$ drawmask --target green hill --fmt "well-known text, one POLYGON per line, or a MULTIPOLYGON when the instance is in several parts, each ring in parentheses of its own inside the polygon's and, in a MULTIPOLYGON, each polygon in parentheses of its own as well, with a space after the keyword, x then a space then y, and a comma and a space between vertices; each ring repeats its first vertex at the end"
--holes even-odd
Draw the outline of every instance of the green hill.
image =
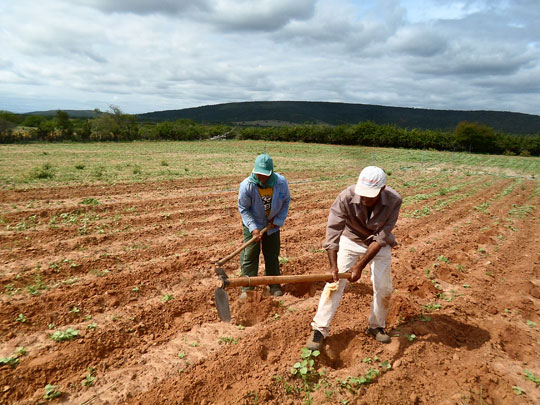
MULTIPOLYGON (((92 110, 61 110, 68 114, 72 118, 92 118, 96 116, 96 112, 92 110)), ((36 115, 48 117, 55 117, 58 110, 48 110, 46 111, 36 111, 23 114, 24 115, 36 115)))
POLYGON ((159 111, 136 115, 140 120, 159 122, 168 120, 189 119, 203 123, 221 123, 241 125, 271 125, 277 123, 284 124, 289 123, 293 124, 316 123, 333 125, 348 124, 354 124, 365 121, 371 121, 377 124, 394 124, 403 128, 411 128, 441 130, 454 130, 458 123, 462 121, 477 122, 488 126, 502 132, 512 134, 540 134, 540 116, 520 113, 493 111, 470 111, 438 110, 358 104, 322 102, 288 101, 276 101, 274 102, 247 102, 229 103, 174 110, 159 111))

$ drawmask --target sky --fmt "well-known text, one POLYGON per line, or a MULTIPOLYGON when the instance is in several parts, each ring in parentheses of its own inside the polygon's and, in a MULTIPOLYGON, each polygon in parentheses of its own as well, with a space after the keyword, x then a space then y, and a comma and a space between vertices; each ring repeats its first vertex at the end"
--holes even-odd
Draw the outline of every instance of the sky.
POLYGON ((111 105, 132 114, 244 101, 324 101, 449 110, 482 110, 509 111, 540 115, 540 0, 203 0, 0 0, 0 109, 17 113, 48 110, 110 110, 111 105))

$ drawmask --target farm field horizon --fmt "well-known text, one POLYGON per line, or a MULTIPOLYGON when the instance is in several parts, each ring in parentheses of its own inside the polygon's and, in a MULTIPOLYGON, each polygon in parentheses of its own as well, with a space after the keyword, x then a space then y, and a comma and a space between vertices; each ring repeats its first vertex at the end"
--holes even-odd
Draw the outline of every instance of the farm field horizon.
MULTIPOLYGON (((8 404, 62 403, 93 404, 307 404, 534 404, 540 402, 540 181, 540 158, 412 150, 253 141, 196 142, 68 143, 50 144, 0 145, 0 309, 0 402, 8 404), (243 243, 237 203, 238 184, 250 174, 255 156, 265 151, 273 157, 276 171, 286 176, 292 194, 290 212, 281 233, 281 274, 326 273, 328 259, 322 247, 329 207, 342 189, 355 182, 362 167, 375 164, 388 172, 387 184, 404 197, 395 233, 399 246, 393 250, 392 269, 394 288, 387 325, 393 341, 384 346, 364 335, 372 295, 368 268, 357 283, 348 285, 323 350, 310 371, 311 381, 290 372, 295 363, 302 361, 302 352, 324 283, 284 286, 285 296, 273 299, 262 286, 244 303, 238 302, 239 289, 227 288, 232 314, 231 324, 219 321, 213 295, 217 284, 214 262, 228 255, 243 243)), ((231 278, 239 275, 237 257, 223 266, 231 278)))

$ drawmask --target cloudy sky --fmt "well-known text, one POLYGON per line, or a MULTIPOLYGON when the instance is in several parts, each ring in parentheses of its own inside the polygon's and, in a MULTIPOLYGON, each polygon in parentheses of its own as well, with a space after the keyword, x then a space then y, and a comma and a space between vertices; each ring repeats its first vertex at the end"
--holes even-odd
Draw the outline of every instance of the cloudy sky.
POLYGON ((540 0, 528 0, 175 0, 0 0, 0 109, 19 113, 40 110, 99 108, 104 111, 113 105, 130 114, 240 101, 298 100, 343 102, 437 109, 512 111, 540 115, 540 0))

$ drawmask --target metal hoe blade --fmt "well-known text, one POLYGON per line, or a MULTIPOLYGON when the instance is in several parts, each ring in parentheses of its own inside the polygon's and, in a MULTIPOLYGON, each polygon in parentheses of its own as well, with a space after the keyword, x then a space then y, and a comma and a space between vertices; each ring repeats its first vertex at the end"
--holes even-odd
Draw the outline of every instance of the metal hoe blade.
POLYGON ((215 289, 215 294, 216 306, 219 318, 225 322, 230 322, 231 318, 230 309, 228 299, 225 289, 221 287, 215 289))

